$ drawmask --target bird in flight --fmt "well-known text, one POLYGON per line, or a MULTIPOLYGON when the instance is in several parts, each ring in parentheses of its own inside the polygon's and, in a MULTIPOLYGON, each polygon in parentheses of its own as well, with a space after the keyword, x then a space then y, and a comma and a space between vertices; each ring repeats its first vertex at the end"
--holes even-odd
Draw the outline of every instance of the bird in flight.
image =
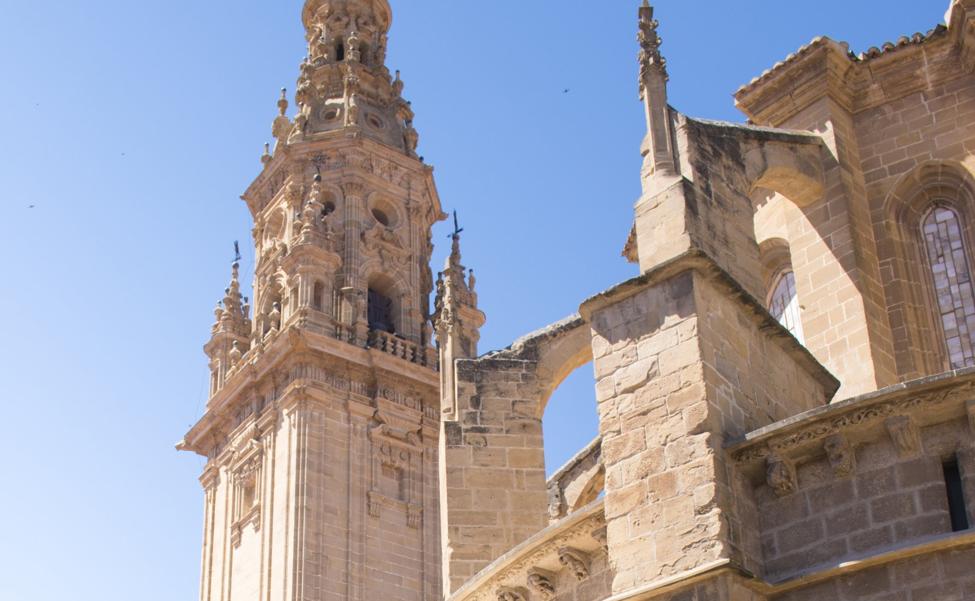
POLYGON ((36 205, 32 204, 28 206, 28 209, 34 209, 36 205))
POLYGON ((567 88, 563 90, 563 94, 568 94, 571 90, 567 88))

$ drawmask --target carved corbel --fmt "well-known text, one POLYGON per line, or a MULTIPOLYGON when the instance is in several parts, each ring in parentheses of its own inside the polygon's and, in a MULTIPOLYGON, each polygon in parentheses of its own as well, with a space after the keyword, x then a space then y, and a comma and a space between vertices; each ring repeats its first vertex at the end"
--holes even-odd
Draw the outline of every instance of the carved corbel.
POLYGON ((590 558, 585 552, 569 547, 563 547, 559 549, 558 554, 560 563, 571 571, 576 578, 580 581, 584 580, 590 576, 590 558))
POLYGON ((595 541, 599 543, 604 552, 608 553, 608 537, 607 533, 608 529, 605 525, 596 529, 591 532, 591 536, 595 541))
POLYGON ((855 453, 853 448, 846 437, 840 434, 828 437, 824 442, 824 449, 830 464, 836 476, 842 478, 851 476, 855 471, 855 453))
POLYGON ((915 421, 909 416, 895 416, 887 419, 885 423, 887 430, 900 458, 906 458, 913 457, 921 453, 922 447, 920 432, 915 421))
POLYGON ((528 601, 529 595, 528 590, 520 587, 500 587, 497 592, 497 597, 498 601, 528 601))
POLYGON ((554 597, 556 590, 555 588, 556 576, 550 572, 536 568, 530 571, 527 576, 527 582, 529 589, 544 599, 550 599, 554 597))
POLYGON ((797 475, 794 465, 789 461, 777 455, 772 454, 766 458, 766 480, 768 485, 778 496, 783 497, 793 493, 798 489, 797 475))

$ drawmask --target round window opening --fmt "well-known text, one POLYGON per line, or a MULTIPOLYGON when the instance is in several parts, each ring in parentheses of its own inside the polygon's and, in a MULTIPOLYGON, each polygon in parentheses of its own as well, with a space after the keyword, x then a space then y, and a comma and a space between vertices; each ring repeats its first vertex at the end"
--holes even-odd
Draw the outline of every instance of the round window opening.
POLYGON ((390 220, 387 214, 383 211, 379 209, 373 209, 372 214, 376 221, 385 226, 388 227, 390 226, 390 220))
POLYGON ((324 121, 333 121, 337 119, 339 115, 339 111, 337 109, 333 109, 328 111, 324 114, 324 121))
POLYGON ((382 119, 381 119, 375 115, 368 115, 367 121, 372 128, 379 129, 384 129, 385 125, 382 119))

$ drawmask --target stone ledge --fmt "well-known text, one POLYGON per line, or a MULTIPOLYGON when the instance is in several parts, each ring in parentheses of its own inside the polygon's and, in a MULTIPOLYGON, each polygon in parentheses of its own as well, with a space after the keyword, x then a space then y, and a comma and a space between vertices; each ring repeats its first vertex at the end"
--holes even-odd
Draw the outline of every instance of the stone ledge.
POLYGON ((703 581, 724 576, 731 576, 739 580, 741 585, 762 595, 775 596, 871 568, 889 564, 919 556, 969 547, 975 545, 975 529, 963 532, 937 536, 906 545, 893 546, 879 553, 857 559, 831 564, 823 564, 810 569, 800 575, 779 582, 766 582, 735 566, 730 559, 720 560, 683 573, 668 577, 642 587, 614 595, 604 601, 647 601, 703 581))
POLYGON ((743 440, 733 441, 725 447, 739 467, 756 469, 772 453, 785 457, 794 457, 809 452, 829 436, 854 430, 862 430, 878 424, 882 427, 884 418, 897 414, 908 414, 920 417, 919 423, 924 426, 932 419, 944 419, 947 414, 962 416, 966 413, 965 401, 969 400, 975 387, 975 368, 966 368, 899 384, 824 407, 813 409, 747 434, 743 440))
POLYGON ((739 303, 747 316, 783 351, 804 368, 822 385, 828 401, 840 387, 840 382, 785 328, 769 314, 766 308, 746 291, 703 250, 691 250, 659 265, 641 275, 616 285, 584 301, 580 307, 580 314, 585 321, 590 322, 594 312, 610 305, 621 302, 643 291, 688 271, 695 271, 725 291, 730 299, 739 303))

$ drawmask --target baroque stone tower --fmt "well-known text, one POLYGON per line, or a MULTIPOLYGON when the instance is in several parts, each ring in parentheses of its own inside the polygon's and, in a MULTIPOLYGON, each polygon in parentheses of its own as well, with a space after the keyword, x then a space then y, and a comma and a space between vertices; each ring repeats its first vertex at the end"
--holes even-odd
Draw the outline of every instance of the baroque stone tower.
POLYGON ((262 156, 263 170, 243 195, 254 220, 256 259, 253 310, 240 291, 237 263, 207 346, 212 375, 207 411, 179 446, 204 456, 205 521, 201 601, 431 599, 441 595, 437 454, 440 412, 438 358, 431 346, 431 226, 444 217, 430 168, 416 156, 417 136, 410 106, 402 97, 403 82, 384 65, 391 11, 387 0, 307 0, 302 14, 307 33, 308 58, 301 64, 293 119, 284 92, 272 130, 277 143, 262 156))

